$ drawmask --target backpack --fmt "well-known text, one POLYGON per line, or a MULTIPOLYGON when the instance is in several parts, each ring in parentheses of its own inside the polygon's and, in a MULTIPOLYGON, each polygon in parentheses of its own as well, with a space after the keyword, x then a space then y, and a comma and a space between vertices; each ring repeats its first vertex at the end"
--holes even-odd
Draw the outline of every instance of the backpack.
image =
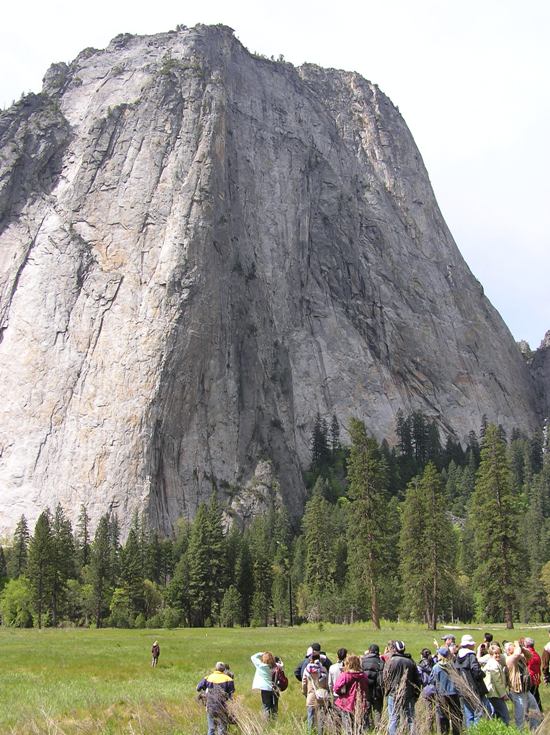
POLYGON ((272 675, 272 680, 275 687, 281 692, 285 691, 288 687, 288 679, 285 674, 283 669, 279 667, 275 668, 272 675))

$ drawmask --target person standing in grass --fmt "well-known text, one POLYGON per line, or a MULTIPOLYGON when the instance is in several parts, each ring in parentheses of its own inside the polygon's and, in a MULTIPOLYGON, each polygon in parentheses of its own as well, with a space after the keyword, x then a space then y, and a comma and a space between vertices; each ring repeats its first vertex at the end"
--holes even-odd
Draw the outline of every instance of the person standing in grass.
POLYGON ((207 724, 208 728, 207 735, 226 735, 230 718, 227 707, 228 701, 232 698, 235 688, 233 679, 227 674, 224 662, 217 662, 214 671, 208 676, 201 679, 196 688, 197 692, 206 692, 206 702, 207 724))
POLYGON ((151 651, 152 657, 151 665, 152 667, 156 667, 157 666, 160 654, 160 647, 158 641, 154 641, 151 651))
POLYGON ((534 698, 530 693, 531 679, 528 667, 528 662, 532 655, 530 651, 522 645, 523 640, 506 643, 506 664, 508 672, 510 687, 509 695, 512 700, 514 708, 514 718, 516 727, 521 730, 527 722, 531 730, 535 730, 539 723, 539 716, 538 707, 534 698), (529 696, 532 696, 532 707, 534 715, 529 715, 529 696))
POLYGON ((459 688, 466 729, 480 722, 484 712, 484 705, 490 707, 486 697, 487 691, 484 680, 485 676, 475 653, 475 642, 471 635, 462 635, 460 647, 455 662, 455 666, 461 678, 459 688))
POLYGON ((355 655, 348 655, 345 660, 343 672, 337 678, 334 685, 334 692, 336 696, 334 702, 335 706, 341 714, 344 733, 348 735, 362 731, 368 704, 368 676, 362 669, 359 657, 355 655))
POLYGON ((462 723, 462 713, 459 694, 456 685, 457 674, 453 664, 451 653, 447 645, 437 649, 437 663, 433 666, 430 676, 429 682, 435 689, 436 706, 435 711, 438 725, 437 732, 444 735, 450 732, 454 735, 460 735, 462 723))
POLYGON ((487 659, 482 667, 485 675, 485 684, 488 691, 488 698, 492 706, 494 714, 497 718, 502 720, 507 726, 510 722, 510 718, 506 702, 508 700, 506 679, 504 667, 501 663, 501 650, 499 644, 490 644, 488 648, 488 654, 487 659))
POLYGON ((543 711, 542 705, 539 692, 539 688, 541 681, 541 658, 534 648, 535 644, 534 639, 527 636, 524 640, 524 647, 531 653, 531 657, 527 662, 527 664, 531 680, 530 691, 534 698, 541 712, 543 711))
POLYGON ((328 673, 328 680, 329 690, 333 698, 333 703, 338 696, 334 690, 334 685, 337 679, 344 670, 344 664, 347 654, 347 648, 341 648, 337 650, 337 655, 338 661, 330 666, 328 673))
POLYGON ((384 663, 379 654, 380 650, 378 644, 371 644, 365 654, 361 659, 361 666, 368 678, 368 689, 367 696, 369 704, 366 717, 366 724, 369 729, 378 728, 382 717, 384 693, 383 684, 383 675, 384 663))
POLYGON ((391 657, 386 661, 383 672, 383 677, 389 718, 388 727, 388 735, 394 735, 406 725, 410 733, 414 732, 414 723, 415 705, 421 691, 421 681, 417 666, 410 655, 405 652, 405 643, 400 640, 395 640, 390 651, 391 657))
POLYGON ((330 700, 330 695, 328 687, 328 671, 321 662, 319 651, 313 651, 310 657, 310 661, 305 667, 302 680, 302 692, 306 697, 306 705, 308 729, 311 733, 316 725, 318 735, 322 735, 324 723, 330 700))
POLYGON ((275 658, 271 652, 268 651, 264 652, 259 652, 251 656, 251 660, 255 668, 254 678, 252 684, 252 689, 260 689, 263 712, 268 719, 276 717, 278 712, 278 692, 274 691, 273 680, 273 674, 277 667, 275 658))

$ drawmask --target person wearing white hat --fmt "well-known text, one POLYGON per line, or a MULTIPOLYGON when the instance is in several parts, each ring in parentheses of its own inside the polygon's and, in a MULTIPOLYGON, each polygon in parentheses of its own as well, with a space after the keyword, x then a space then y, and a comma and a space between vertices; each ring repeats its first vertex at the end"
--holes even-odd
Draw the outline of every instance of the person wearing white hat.
POLYGON ((459 692, 464 715, 465 726, 468 728, 478 723, 483 715, 484 709, 490 710, 490 704, 487 699, 487 689, 484 682, 484 674, 475 653, 475 641, 471 635, 465 633, 462 637, 459 651, 455 662, 455 666, 461 678, 459 685, 459 692))

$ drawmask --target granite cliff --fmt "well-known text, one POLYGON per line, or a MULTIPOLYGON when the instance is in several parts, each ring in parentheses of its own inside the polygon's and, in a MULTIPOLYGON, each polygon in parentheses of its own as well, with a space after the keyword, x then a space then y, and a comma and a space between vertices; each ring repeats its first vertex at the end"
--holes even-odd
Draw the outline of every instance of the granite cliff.
POLYGON ((303 498, 302 469, 309 459, 308 443, 315 413, 338 417, 342 426, 355 414, 378 436, 392 436, 396 411, 419 409, 437 419, 443 432, 459 438, 479 428, 482 413, 508 427, 535 428, 538 420, 534 383, 508 330, 464 262, 438 209, 422 159, 398 110, 376 86, 354 73, 274 62, 249 54, 228 28, 199 26, 148 37, 117 36, 105 50, 86 49, 70 64, 54 64, 45 76, 42 94, 28 96, 0 115, 0 380, 4 390, 0 442, 0 530, 12 529, 22 512, 32 521, 44 507, 60 501, 74 517, 85 502, 93 519, 112 507, 125 525, 134 509, 146 509, 153 525, 169 533, 178 515, 191 515, 214 488, 238 504, 240 486, 275 486, 293 515, 300 512, 303 498))

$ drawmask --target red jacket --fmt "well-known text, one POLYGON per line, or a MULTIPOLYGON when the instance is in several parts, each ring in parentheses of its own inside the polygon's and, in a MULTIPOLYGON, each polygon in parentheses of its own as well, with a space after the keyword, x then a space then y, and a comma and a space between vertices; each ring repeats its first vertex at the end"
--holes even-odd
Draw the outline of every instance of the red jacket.
POLYGON ((527 649, 530 651, 532 655, 530 659, 528 659, 527 664, 529 672, 531 678, 531 682, 533 686, 539 686, 541 682, 541 659, 538 653, 532 648, 527 649))
POLYGON ((353 713, 357 711, 362 715, 367 708, 368 676, 363 672, 348 671, 350 672, 342 672, 337 678, 334 685, 334 691, 338 696, 334 702, 336 707, 344 711, 353 713))

